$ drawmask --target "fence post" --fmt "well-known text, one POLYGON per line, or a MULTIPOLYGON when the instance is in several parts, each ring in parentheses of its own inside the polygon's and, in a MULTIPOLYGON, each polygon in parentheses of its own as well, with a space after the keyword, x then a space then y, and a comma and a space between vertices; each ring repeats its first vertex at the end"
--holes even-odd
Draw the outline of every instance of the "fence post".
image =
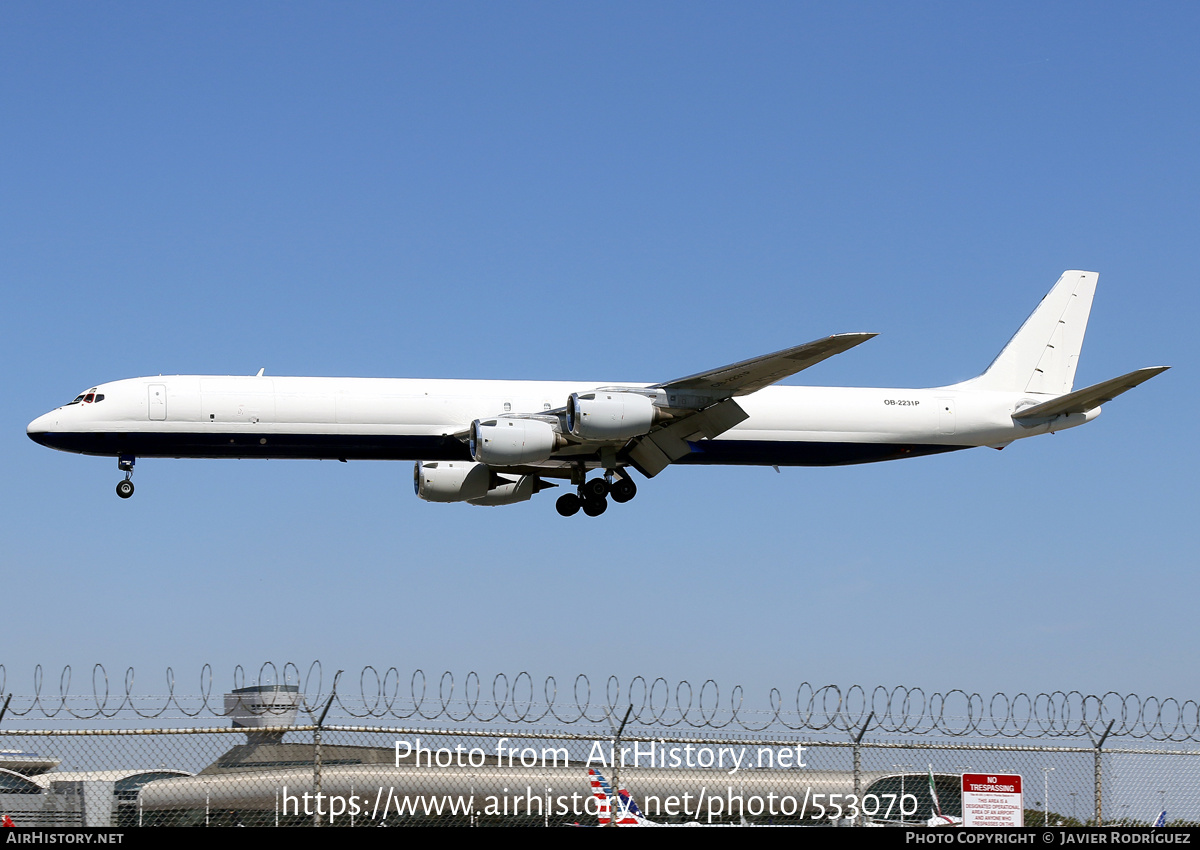
POLYGON ((1102 804, 1102 748, 1115 722, 1115 718, 1109 724, 1099 741, 1094 743, 1094 790, 1095 824, 1098 828, 1103 825, 1102 804))
POLYGON ((320 716, 317 720, 314 732, 314 791, 315 795, 314 802, 313 825, 318 828, 322 825, 320 813, 321 773, 322 758, 321 749, 321 732, 325 718, 336 696, 336 685, 342 671, 340 669, 335 675, 330 696, 320 716))
POLYGON ((854 794, 857 805, 857 814, 854 820, 854 826, 863 826, 862 796, 861 741, 866 732, 873 717, 872 710, 863 726, 853 740, 853 772, 854 794))
POLYGON ((613 755, 612 774, 613 778, 612 785, 613 796, 610 803, 609 821, 608 826, 616 827, 622 818, 621 810, 623 805, 620 795, 619 764, 621 760, 620 753, 621 736, 634 707, 630 704, 618 729, 612 721, 612 716, 607 707, 605 709, 606 716, 613 731, 613 755))

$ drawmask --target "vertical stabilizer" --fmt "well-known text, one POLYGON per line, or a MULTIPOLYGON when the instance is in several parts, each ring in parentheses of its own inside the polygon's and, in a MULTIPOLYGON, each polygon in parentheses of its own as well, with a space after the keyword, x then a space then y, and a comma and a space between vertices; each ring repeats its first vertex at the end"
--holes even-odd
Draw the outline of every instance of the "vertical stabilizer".
POLYGON ((1065 272, 984 373, 960 386, 981 389, 1056 395, 1067 393, 1073 389, 1074 378, 1098 279, 1098 273, 1075 270, 1065 272))

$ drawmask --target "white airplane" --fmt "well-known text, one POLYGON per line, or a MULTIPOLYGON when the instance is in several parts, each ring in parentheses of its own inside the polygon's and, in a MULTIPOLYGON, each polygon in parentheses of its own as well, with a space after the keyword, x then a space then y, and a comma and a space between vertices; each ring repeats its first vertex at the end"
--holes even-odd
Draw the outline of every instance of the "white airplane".
POLYGON ((621 504, 637 494, 630 468, 650 479, 672 463, 780 466, 830 466, 898 459, 982 446, 1001 448, 1018 439, 1074 427, 1095 419, 1104 403, 1169 368, 1148 367, 1073 392, 1073 382, 1098 277, 1095 272, 1067 271, 981 376, 964 382, 930 389, 886 389, 771 385, 876 336, 870 333, 841 334, 672 381, 655 384, 290 377, 244 376, 164 376, 129 379, 95 386, 27 425, 28 436, 42 445, 76 453, 116 457, 125 477, 116 487, 122 499, 133 494, 131 475, 137 457, 366 459, 413 460, 415 493, 426 501, 495 505, 521 503, 560 478, 577 488, 556 500, 560 515, 604 513, 608 497, 621 504))

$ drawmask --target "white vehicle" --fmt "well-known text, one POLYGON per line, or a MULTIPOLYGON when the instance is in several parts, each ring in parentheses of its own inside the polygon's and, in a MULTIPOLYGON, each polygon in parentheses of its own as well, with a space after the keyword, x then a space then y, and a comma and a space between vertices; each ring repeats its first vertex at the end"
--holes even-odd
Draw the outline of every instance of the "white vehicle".
POLYGON ((1071 391, 1098 276, 1095 272, 1067 271, 983 374, 960 384, 928 389, 773 386, 777 382, 872 338, 872 333, 841 334, 665 383, 553 382, 291 377, 245 376, 162 376, 122 380, 96 386, 28 424, 28 436, 44 446, 84 454, 116 457, 125 477, 116 488, 122 499, 134 493, 130 476, 137 457, 368 459, 413 461, 416 494, 426 501, 497 505, 522 502, 560 478, 577 488, 557 499, 561 515, 604 513, 608 498, 623 504, 637 493, 630 469, 652 478, 671 464, 793 466, 830 466, 898 459, 984 446, 1002 448, 1015 440, 1077 426, 1096 418, 1104 403, 1169 368, 1149 367, 1076 391, 1071 391))

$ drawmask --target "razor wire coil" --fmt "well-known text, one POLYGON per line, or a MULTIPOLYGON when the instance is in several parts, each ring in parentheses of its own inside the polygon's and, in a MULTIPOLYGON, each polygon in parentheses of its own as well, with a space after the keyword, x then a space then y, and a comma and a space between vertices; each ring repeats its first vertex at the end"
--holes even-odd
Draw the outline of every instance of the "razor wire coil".
MULTIPOLYGON (((599 724, 621 719, 630 706, 629 724, 649 730, 734 730, 742 732, 856 733, 863 731, 880 735, 999 739, 1099 738, 1112 726, 1110 735, 1159 742, 1200 742, 1200 702, 1112 692, 1091 696, 1078 691, 982 695, 958 689, 929 693, 918 687, 874 687, 801 684, 789 693, 771 687, 762 708, 750 707, 741 684, 725 692, 713 678, 700 683, 635 676, 624 683, 613 674, 598 688, 586 674, 578 674, 566 688, 551 674, 538 683, 530 672, 496 673, 489 681, 474 670, 459 678, 448 670, 435 678, 418 667, 406 677, 396 668, 362 667, 357 678, 357 691, 346 686, 354 677, 344 677, 328 691, 321 662, 313 661, 304 673, 291 661, 280 666, 268 661, 258 667, 256 685, 297 685, 302 708, 315 717, 329 701, 333 717, 403 722, 501 723, 513 726, 599 724)), ((90 692, 75 690, 72 668, 66 665, 59 674, 57 690, 47 684, 43 666, 34 667, 30 692, 14 696, 7 711, 8 717, 84 720, 130 716, 142 719, 187 719, 228 716, 223 692, 214 697, 214 670, 208 663, 201 668, 197 689, 181 689, 170 666, 165 671, 164 690, 156 695, 142 692, 133 667, 126 667, 118 688, 100 663, 91 669, 90 692)), ((234 690, 247 687, 247 670, 239 664, 231 676, 234 690)), ((0 696, 9 693, 8 670, 0 663, 0 696)))

